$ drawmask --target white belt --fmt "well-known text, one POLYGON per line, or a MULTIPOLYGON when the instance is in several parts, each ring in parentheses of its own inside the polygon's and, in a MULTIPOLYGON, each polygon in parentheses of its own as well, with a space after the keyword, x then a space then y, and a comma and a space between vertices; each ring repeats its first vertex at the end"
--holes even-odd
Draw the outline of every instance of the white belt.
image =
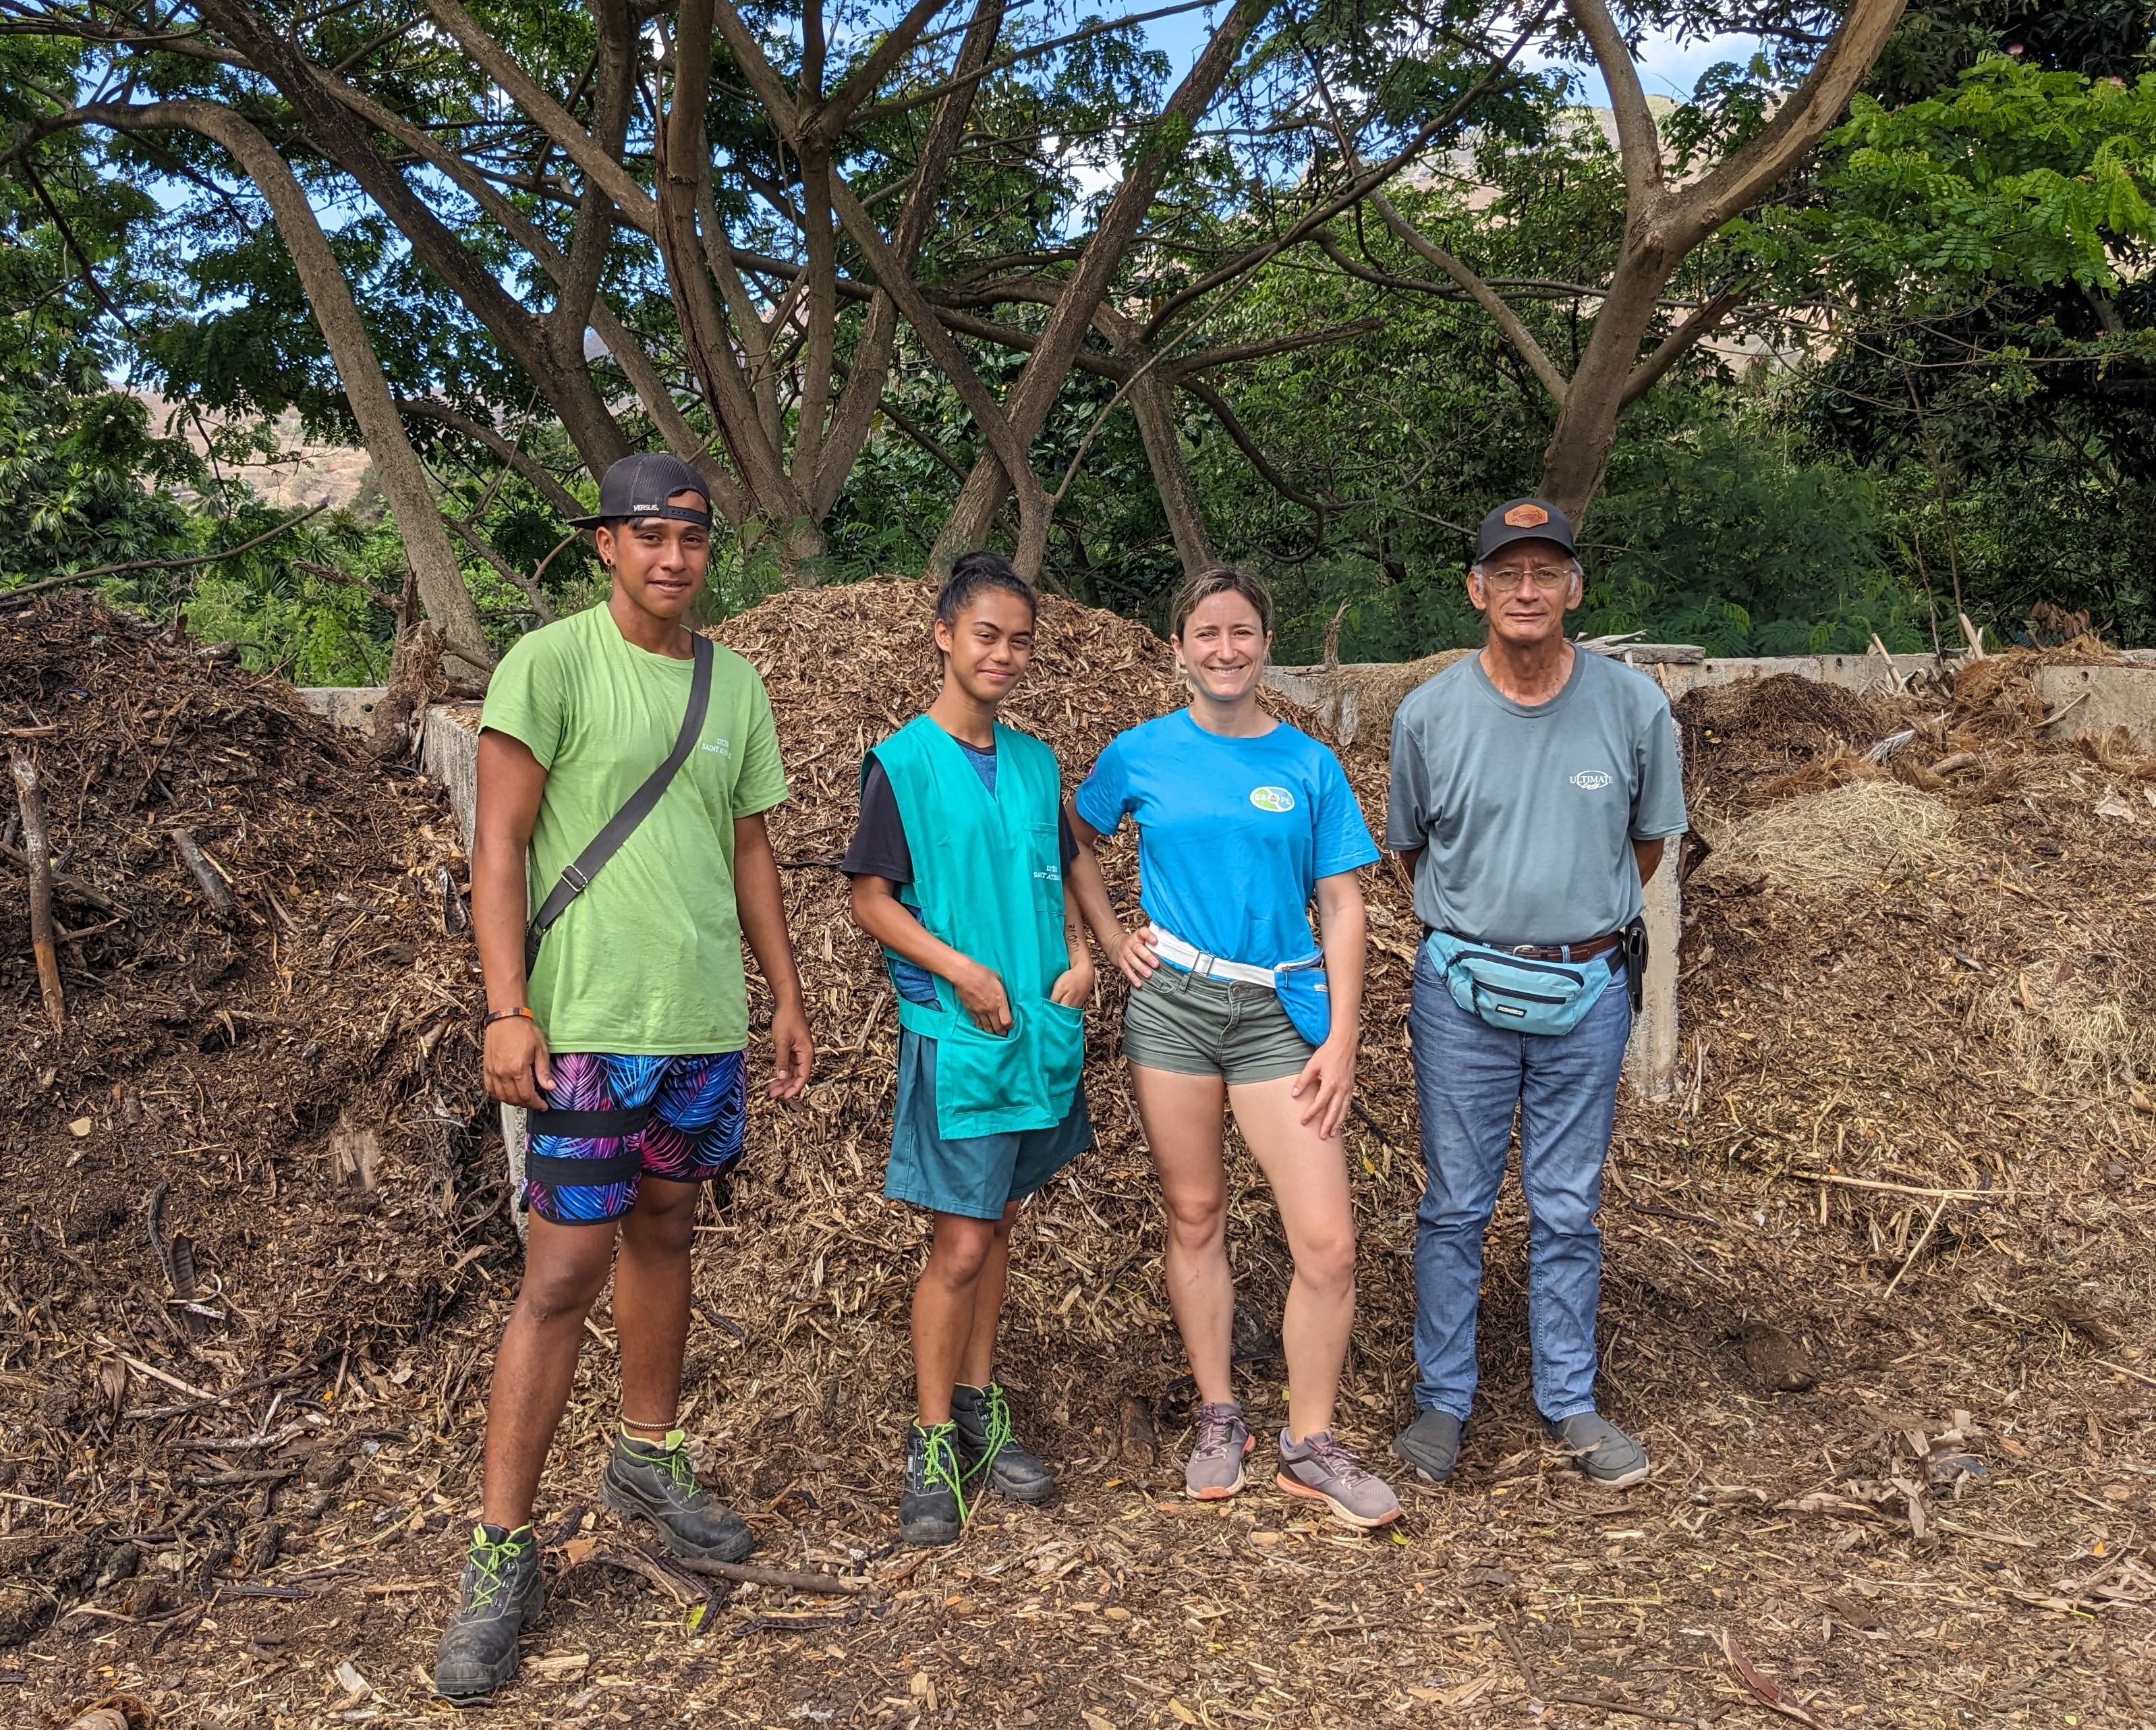
POLYGON ((1149 927, 1150 945, 1163 961, 1179 969, 1204 978, 1213 978, 1276 989, 1276 970, 1230 961, 1203 952, 1155 925, 1149 927))

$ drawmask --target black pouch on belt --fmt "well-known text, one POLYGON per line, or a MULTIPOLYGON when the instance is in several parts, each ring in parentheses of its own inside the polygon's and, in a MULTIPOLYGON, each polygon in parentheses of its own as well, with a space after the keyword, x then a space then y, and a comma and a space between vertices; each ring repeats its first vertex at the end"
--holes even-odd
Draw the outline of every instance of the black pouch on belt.
POLYGON ((1627 972, 1627 988, 1633 1011, 1637 1015, 1644 1007, 1645 976, 1650 950, 1647 928, 1643 916, 1636 916, 1622 931, 1622 949, 1627 972))

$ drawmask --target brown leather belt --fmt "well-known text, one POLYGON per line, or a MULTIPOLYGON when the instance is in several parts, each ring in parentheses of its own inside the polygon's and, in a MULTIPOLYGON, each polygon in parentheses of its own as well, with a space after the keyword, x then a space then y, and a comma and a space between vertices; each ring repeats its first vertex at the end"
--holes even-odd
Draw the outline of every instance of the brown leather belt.
POLYGON ((1549 962, 1582 962, 1622 947, 1625 936, 1620 932, 1567 945, 1489 945, 1482 946, 1522 958, 1549 962))

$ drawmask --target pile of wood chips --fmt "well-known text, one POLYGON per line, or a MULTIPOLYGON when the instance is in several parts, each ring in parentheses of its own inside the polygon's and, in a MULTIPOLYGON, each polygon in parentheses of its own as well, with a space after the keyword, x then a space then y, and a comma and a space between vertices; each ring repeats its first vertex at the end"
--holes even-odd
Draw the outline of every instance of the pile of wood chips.
POLYGON ((0 612, 0 727, 11 750, 34 757, 56 860, 64 1024, 52 1027, 32 972, 26 869, 12 803, 0 819, 0 1160, 9 1192, 0 1214, 0 1646, 26 1635, 95 1584, 131 1583, 146 1545, 115 1534, 155 1532, 192 1558, 275 1557, 279 1539, 264 1458, 288 1460, 294 1483, 359 1444, 331 1418, 336 1390, 384 1373, 454 1299, 454 1258, 467 1243, 506 1240, 505 1184, 473 1129, 483 1114, 471 1031, 476 991, 460 848, 441 793, 412 770, 373 763, 352 735, 308 715, 288 685, 85 598, 55 595, 0 612), (195 1438, 250 1432, 247 1408, 278 1421, 234 1451, 203 1449, 195 1438), (185 858, 189 847, 223 894, 215 898, 185 858))
MULTIPOLYGON (((932 693, 928 588, 892 583, 784 593, 721 629, 771 690, 793 788, 773 828, 820 1052, 808 1099, 790 1107, 755 1099, 749 1155, 732 1204, 701 1224, 684 1417, 707 1474, 761 1538, 758 1561, 848 1578, 846 1592, 773 1581, 709 1594, 634 1553, 639 1538, 592 1509, 618 1394, 610 1352, 585 1353, 538 1523, 548 1545, 552 1607, 506 1700, 516 1721, 1109 1727, 1715 1721, 1775 1695, 1802 1722, 1955 1727, 1971 1722, 2145 1723, 2155 1681, 2156 1299, 2143 1009, 2121 1045, 2044 1013, 2071 1002, 2144 1007, 2153 782, 2118 742, 2046 743, 2007 728, 1974 773, 1935 768, 1953 733, 1912 760, 1953 815, 1950 861, 1898 870, 1833 897, 1704 881, 1686 899, 1676 1098, 1621 1102, 1602 1227, 1604 1406, 1654 1450, 1649 1483, 1616 1495, 1585 1486, 1539 1432, 1528 1386, 1525 1219, 1509 1187, 1487 1252, 1481 1387, 1460 1474, 1443 1490, 1410 1482, 1383 1450, 1411 1414, 1414 1210, 1422 1186, 1404 1019, 1416 932, 1405 883, 1389 863, 1368 873, 1373 935, 1360 1109, 1346 1137, 1362 1240, 1360 1310, 1338 1426, 1400 1486, 1409 1512, 1376 1542, 1316 1522, 1270 1489, 1270 1432, 1285 1416, 1277 1327, 1289 1269, 1276 1216, 1237 1149, 1230 1239, 1240 1390, 1260 1439, 1251 1489, 1228 1505, 1180 1497, 1189 1391, 1161 1281, 1162 1218, 1116 1045, 1120 988, 1105 979, 1093 1017, 1087 1094, 1101 1142, 1027 1210, 1015 1241, 1002 1368, 1023 1435, 1063 1485, 1053 1504, 1026 1509, 991 1497, 960 1547, 900 1551, 893 1519, 901 1439, 911 1411, 907 1306, 924 1233, 880 1194, 894 1081, 893 1017, 875 947, 852 928, 836 869, 855 819, 860 755, 932 693)), ((201 1078, 195 1111, 156 1144, 177 1177, 167 1203, 254 1211, 253 1235, 215 1262, 247 1323, 207 1322, 198 1338, 158 1291, 140 1222, 77 1248, 59 1224, 65 1168, 8 1209, 5 1299, 25 1318, 25 1344, 0 1360, 14 1488, 0 1572, 28 1606, 0 1651, 0 1686, 53 1713, 114 1692, 173 1726, 416 1723, 431 1711, 422 1684, 475 1502, 486 1364, 512 1291, 498 1159, 436 1165, 403 1150, 431 1112, 453 1151, 472 1117, 470 948, 440 924, 429 891, 438 818, 372 795, 382 835, 285 875, 249 850, 369 775, 268 692, 220 669, 214 682, 258 737, 135 719, 79 673, 21 688, 0 670, 9 726, 67 721, 65 686, 90 690, 100 716, 56 778, 65 840, 163 920, 155 977, 192 1018, 169 1035, 146 1017, 115 1015, 155 1054, 156 1074, 201 1078), (197 956, 222 940, 146 828, 216 799, 197 834, 259 906, 249 989, 300 1007, 261 1010, 307 1026, 280 1071, 290 1099, 230 1111, 231 1072, 182 986, 183 932, 197 956), (302 1204, 375 1233, 277 1273, 278 1327, 301 1292, 342 1291, 355 1345, 305 1381, 246 1389, 291 1360, 250 1270, 270 1265, 274 1235, 302 1204), (38 1420, 38 1391, 126 1353, 228 1404, 172 1416, 38 1420), (370 895, 385 942, 393 917, 417 952, 397 969, 337 980, 310 883, 370 895), (331 1152, 379 1120, 385 1155, 414 1175, 393 1237, 340 1185, 331 1152), (351 1091, 413 1072, 421 1002, 455 1000, 403 1103, 353 1118, 344 1138, 317 1071, 351 1091), (82 767, 103 752, 134 800, 75 814, 82 767), (203 786, 217 742, 254 752, 261 781, 203 786), (267 739, 303 738, 326 766, 302 783, 267 739), (340 1439, 295 1471, 290 1423, 340 1439), (16 1566, 58 1533, 74 1573, 16 1566)), ((1694 803, 1732 819, 1838 783, 1801 778, 1845 761, 1954 701, 1950 690, 1876 702, 1777 682, 1686 700, 1694 803)), ((1121 729, 1181 700, 1166 650, 1149 633, 1050 599, 1029 681, 1009 716, 1046 738, 1072 785, 1121 729)), ((69 1113, 93 1111, 92 1153, 125 1146, 100 1127, 109 1081, 86 1065, 63 1099, 0 1120, 18 1145, 65 1150, 69 1113)), ((1382 737, 1341 753, 1373 830, 1383 816, 1382 737)), ((125 637, 131 678, 151 667, 163 709, 195 684, 125 637)), ((2026 670, 1988 669, 1984 715, 2025 706, 2026 670)), ((7 937, 23 1037, 34 1037, 36 988, 7 937)), ((1136 912, 1127 837, 1109 858, 1111 887, 1136 912)), ((244 1045, 274 1053, 286 1028, 233 1019, 244 1045)))

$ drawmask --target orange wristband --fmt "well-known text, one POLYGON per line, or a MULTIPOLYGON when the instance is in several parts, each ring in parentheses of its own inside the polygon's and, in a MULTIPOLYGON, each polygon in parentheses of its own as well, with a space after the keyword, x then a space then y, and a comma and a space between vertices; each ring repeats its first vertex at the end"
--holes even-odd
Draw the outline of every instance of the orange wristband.
POLYGON ((520 1019, 536 1022, 529 1007, 519 1006, 514 1008, 490 1011, 483 1019, 482 1029, 499 1021, 511 1019, 520 1019))

